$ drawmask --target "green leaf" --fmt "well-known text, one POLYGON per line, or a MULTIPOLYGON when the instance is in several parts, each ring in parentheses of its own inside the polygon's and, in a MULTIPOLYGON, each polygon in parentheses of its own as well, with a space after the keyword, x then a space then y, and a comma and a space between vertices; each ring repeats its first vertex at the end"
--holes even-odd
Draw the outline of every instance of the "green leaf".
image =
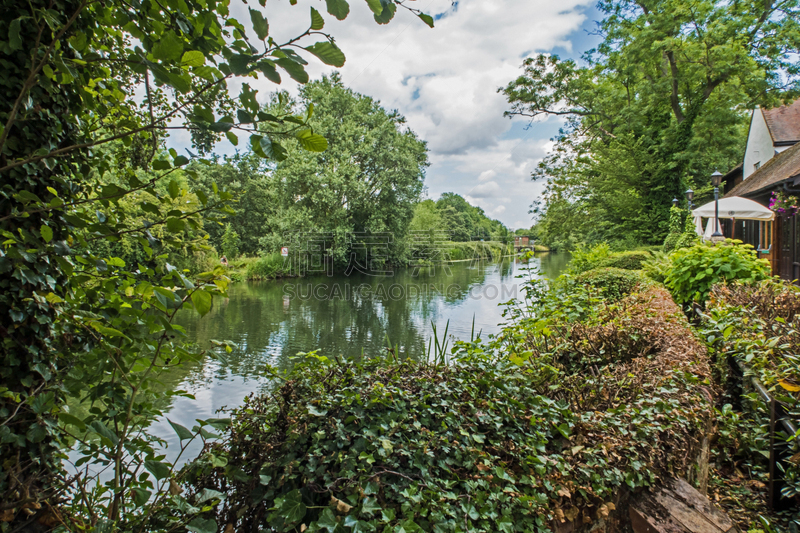
POLYGON ((177 198, 180 192, 180 187, 177 181, 173 179, 174 180, 171 180, 168 186, 168 190, 171 198, 173 199, 177 198))
POLYGON ((49 243, 53 238, 53 229, 48 226, 43 224, 40 228, 40 233, 45 242, 49 243))
POLYGON ((182 219, 175 217, 169 217, 166 222, 166 226, 168 231, 172 233, 180 233, 184 231, 185 227, 185 223, 182 219))
POLYGON ((181 56, 183 52, 184 44, 183 40, 176 34, 172 31, 168 31, 164 35, 155 45, 152 51, 153 55, 157 60, 164 61, 177 61, 181 56))
POLYGON ((429 15, 422 13, 416 15, 431 28, 435 27, 434 26, 434 19, 429 15))
POLYGON ((263 41, 268 37, 269 33, 269 26, 268 22, 260 12, 251 8, 250 9, 250 15, 253 27, 259 39, 263 41))
POLYGON ((86 430, 86 424, 80 419, 73 415, 68 413, 62 412, 58 416, 63 423, 67 425, 72 425, 78 428, 79 430, 84 431, 86 430))
POLYGON ((167 170, 172 168, 172 166, 170 162, 165 160, 155 160, 152 164, 152 168, 155 170, 167 170))
POLYGON ((327 42, 319 42, 305 48, 305 49, 313 54, 326 64, 338 67, 342 67, 345 63, 345 55, 335 44, 325 41, 327 42))
POLYGON ((334 16, 339 20, 344 20, 348 16, 350 8, 346 0, 326 0, 326 5, 328 13, 334 16))
POLYGON ((317 522, 317 526, 330 532, 330 533, 334 533, 339 524, 336 517, 330 508, 326 508, 322 513, 318 521, 317 522))
POLYGON ((27 17, 19 17, 11 22, 9 26, 8 40, 8 44, 11 51, 20 50, 22 47, 22 42, 20 37, 21 23, 22 19, 27 17))
POLYGON ((367 4, 374 15, 380 15, 383 11, 384 7, 381 0, 366 0, 367 4))
POLYGON ((319 417, 325 416, 327 414, 327 410, 322 409, 324 410, 317 409, 314 405, 308 403, 307 407, 309 414, 319 417))
POLYGON ((196 67, 202 67, 205 63, 205 57, 203 53, 199 51, 195 50, 191 50, 184 53, 181 59, 181 63, 183 66, 196 67))
POLYGON ((145 468, 152 473, 154 477, 158 480, 164 479, 168 477, 170 473, 170 466, 169 464, 154 460, 146 460, 144 463, 145 468))
POLYGON ((103 438, 107 439, 115 447, 118 443, 118 437, 105 426, 102 422, 96 420, 90 424, 90 427, 103 438))
POLYGON ((311 29, 316 31, 323 29, 324 25, 324 20, 321 15, 315 8, 311 7, 311 29))
POLYGON ((382 508, 378 504, 376 498, 372 498, 364 498, 362 507, 361 508, 361 513, 372 514, 382 510, 382 508))
POLYGON ((180 441, 192 439, 194 436, 192 432, 186 427, 167 419, 169 423, 175 431, 180 441))
POLYGON ((228 132, 224 132, 227 138, 234 146, 238 146, 238 137, 233 133, 229 131, 228 132))
POLYGON ((328 146, 328 143, 326 139, 320 135, 312 133, 310 130, 304 130, 297 132, 296 136, 303 148, 309 151, 316 152, 322 152, 326 150, 328 146))
POLYGON ((217 522, 213 519, 205 519, 200 517, 196 517, 190 522, 186 526, 186 530, 195 533, 217 533, 218 529, 217 522))
POLYGON ((193 292, 191 296, 192 303, 197 312, 202 316, 206 315, 211 310, 213 299, 211 293, 198 289, 193 292))
POLYGON ((299 490, 295 489, 287 494, 280 508, 280 513, 288 523, 296 523, 303 519, 305 516, 307 508, 302 501, 302 496, 299 490))
POLYGON ((189 159, 184 156, 180 155, 176 157, 175 157, 173 161, 174 166, 177 167, 183 166, 189 163, 189 159))
POLYGON ((279 84, 281 83, 281 79, 280 75, 276 69, 274 63, 268 60, 264 60, 257 63, 258 68, 265 76, 268 79, 274 83, 279 84))
POLYGON ((289 74, 291 78, 303 85, 309 81, 309 77, 302 65, 288 58, 282 58, 275 61, 276 64, 285 70, 289 74))
POLYGON ((207 424, 211 426, 218 431, 222 431, 231 425, 231 418, 209 418, 204 420, 207 424))
POLYGON ((380 15, 374 15, 374 20, 380 24, 386 24, 390 22, 394 16, 396 9, 396 5, 394 2, 390 2, 385 5, 383 10, 380 15))

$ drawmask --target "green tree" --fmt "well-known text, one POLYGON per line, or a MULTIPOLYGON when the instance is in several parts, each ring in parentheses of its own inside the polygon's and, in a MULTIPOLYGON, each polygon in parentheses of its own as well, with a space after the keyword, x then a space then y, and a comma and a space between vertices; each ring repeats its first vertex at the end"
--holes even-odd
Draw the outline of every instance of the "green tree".
MULTIPOLYGON (((223 134, 235 143, 243 133, 257 154, 282 161, 286 155, 280 141, 288 139, 309 150, 323 151, 327 144, 302 116, 264 114, 249 83, 242 83, 238 98, 228 94, 228 82, 235 78, 266 78, 278 84, 284 74, 303 84, 308 80, 304 56, 340 67, 346 59, 329 34, 323 33, 324 17, 311 7, 308 30, 285 42, 275 41, 261 9, 249 7, 250 31, 230 14, 229 0, 187 0, 159 2, 4 0, 0 32, 0 63, 4 67, 0 93, 0 230, 4 239, 0 256, 0 312, 3 337, 0 358, 0 511, 19 512, 24 503, 70 496, 62 483, 59 446, 77 447, 89 459, 110 467, 113 479, 101 482, 79 475, 70 479, 79 487, 73 515, 90 524, 109 529, 182 527, 190 520, 193 531, 210 529, 206 519, 194 516, 186 497, 168 493, 174 466, 164 461, 157 440, 145 431, 160 412, 154 399, 182 393, 158 388, 159 373, 198 356, 184 346, 183 331, 172 323, 177 312, 186 306, 207 314, 216 295, 224 293, 227 279, 221 270, 190 276, 169 263, 129 264, 117 256, 94 253, 99 241, 115 242, 132 235, 147 258, 167 258, 180 252, 205 249, 202 214, 226 215, 230 193, 214 190, 213 196, 185 184, 178 172, 189 160, 172 150, 161 155, 166 132, 179 126, 190 130, 196 151, 207 152, 223 134), (66 395, 84 399, 93 408, 83 413, 65 409, 66 395), (144 181, 137 167, 150 172, 144 181), (162 182, 166 195, 155 189, 162 182)), ((378 23, 389 23, 399 3, 369 1, 378 23)), ((175 427, 183 447, 193 438, 206 438, 206 429, 175 427)), ((346 0, 327 1, 328 12, 341 21, 350 11, 346 0)), ((182 172, 191 183, 198 173, 188 168, 182 172)), ((414 10, 430 26, 433 19, 414 10)), ((212 493, 207 504, 220 501, 212 493)))
MULTIPOLYGON (((733 167, 741 157, 747 120, 746 110, 757 104, 769 106, 798 94, 798 66, 792 55, 800 45, 797 2, 734 3, 712 0, 688 3, 683 0, 659 0, 639 2, 628 0, 603 0, 598 5, 605 17, 600 24, 602 43, 584 56, 585 65, 543 54, 524 61, 524 74, 503 89, 512 107, 507 114, 534 117, 542 115, 565 116, 567 123, 556 140, 556 148, 539 166, 533 178, 549 179, 541 217, 548 218, 561 201, 576 205, 569 220, 579 223, 578 217, 588 217, 593 223, 577 234, 582 240, 628 238, 641 242, 660 243, 667 232, 670 202, 689 186, 702 192, 708 190, 711 171, 733 167)), ((545 235, 555 242, 559 237, 555 233, 545 235)))
MULTIPOLYGON (((325 233, 332 236, 330 252, 337 264, 345 263, 352 252, 349 240, 352 234, 381 234, 391 236, 390 259, 402 259, 407 248, 405 240, 416 203, 422 190, 425 169, 428 165, 426 145, 405 124, 405 119, 396 112, 387 111, 371 98, 354 92, 343 85, 339 76, 335 74, 305 85, 301 91, 299 102, 289 104, 310 114, 309 124, 327 140, 328 150, 318 154, 300 152, 300 141, 286 146, 292 157, 277 165, 272 178, 280 184, 277 217, 278 222, 271 233, 261 240, 263 249, 275 252, 289 234, 325 233)), ((272 108, 282 106, 279 96, 272 101, 272 108)))
POLYGON ((222 239, 222 252, 227 258, 236 259, 240 254, 239 243, 240 245, 240 238, 238 233, 233 228, 231 224, 226 224, 224 233, 222 239))

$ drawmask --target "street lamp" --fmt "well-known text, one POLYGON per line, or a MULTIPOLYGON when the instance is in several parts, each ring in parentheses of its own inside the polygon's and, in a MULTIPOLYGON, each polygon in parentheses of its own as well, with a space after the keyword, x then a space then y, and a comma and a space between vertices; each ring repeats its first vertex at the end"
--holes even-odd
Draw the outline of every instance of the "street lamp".
POLYGON ((712 242, 718 242, 724 240, 724 236, 719 229, 718 211, 719 195, 719 186, 722 181, 723 175, 716 170, 711 176, 712 185, 714 186, 715 206, 715 230, 711 237, 712 242))
POLYGON ((691 213, 692 207, 692 203, 694 192, 690 189, 688 189, 684 194, 687 199, 688 203, 688 208, 691 213))
POLYGON ((678 207, 679 201, 677 198, 673 198, 672 202, 673 206, 674 207, 678 207))

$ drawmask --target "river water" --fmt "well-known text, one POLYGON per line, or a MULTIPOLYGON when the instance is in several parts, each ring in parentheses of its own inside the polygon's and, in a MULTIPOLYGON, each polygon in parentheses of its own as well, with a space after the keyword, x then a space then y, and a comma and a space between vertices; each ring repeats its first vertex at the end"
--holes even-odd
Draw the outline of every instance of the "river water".
MULTIPOLYGON (((229 288, 229 299, 215 300, 213 309, 203 317, 188 313, 178 318, 190 339, 203 349, 212 348, 212 340, 230 340, 235 348, 222 359, 207 358, 201 363, 178 371, 167 379, 167 385, 189 391, 196 399, 177 398, 168 410, 165 417, 191 428, 197 420, 217 416, 217 409, 236 407, 248 393, 259 391, 270 383, 264 372, 266 364, 288 370, 296 353, 319 349, 321 355, 356 358, 384 352, 388 342, 399 347, 400 355, 424 359, 435 324, 440 340, 449 319, 448 337, 468 341, 473 332, 484 337, 499 332, 503 320, 501 303, 521 296, 521 275, 528 276, 527 267, 511 256, 501 262, 461 262, 419 270, 403 269, 379 276, 359 274, 309 277, 276 281, 238 283, 229 288)), ((563 271, 570 256, 550 253, 536 256, 531 262, 545 277, 554 278, 563 271)), ((152 432, 166 440, 171 452, 177 448, 177 438, 165 419, 153 425, 152 432)), ((199 450, 188 449, 187 458, 199 450)))

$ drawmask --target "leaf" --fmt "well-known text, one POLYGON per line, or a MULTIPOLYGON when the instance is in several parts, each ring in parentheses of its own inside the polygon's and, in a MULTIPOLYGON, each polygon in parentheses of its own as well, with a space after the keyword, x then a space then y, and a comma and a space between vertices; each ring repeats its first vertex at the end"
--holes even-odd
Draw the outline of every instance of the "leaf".
POLYGON ((298 489, 295 489, 287 494, 280 508, 280 513, 288 523, 296 523, 303 519, 305 516, 307 508, 302 501, 302 495, 298 489))
POLYGON ((376 498, 372 497, 373 498, 364 498, 361 510, 362 513, 370 514, 374 514, 382 509, 378 504, 376 498))
POLYGON ((321 15, 315 8, 311 7, 311 30, 319 30, 323 29, 324 25, 324 20, 321 15))
POLYGON ((168 190, 171 198, 174 199, 179 195, 180 191, 180 187, 177 181, 173 179, 174 180, 171 180, 168 186, 168 190))
POLYGON ((8 41, 9 48, 13 51, 18 50, 22 48, 22 42, 20 37, 21 23, 23 17, 19 17, 11 22, 9 26, 8 41))
POLYGON ((172 233, 180 233, 184 231, 185 227, 185 223, 182 219, 174 217, 169 217, 166 222, 166 226, 168 231, 172 233))
POLYGON ((331 533, 334 533, 338 526, 338 522, 336 517, 329 508, 323 511, 317 523, 318 527, 319 527, 328 531, 331 533))
POLYGON ((53 239, 53 229, 48 226, 43 224, 40 228, 40 233, 45 242, 48 243, 53 239))
POLYGON ((192 439, 194 436, 190 430, 184 426, 167 419, 169 423, 175 431, 180 441, 192 439))
POLYGON ((230 426, 231 422, 231 418, 209 418, 203 421, 217 430, 221 431, 225 429, 230 426))
POLYGON ((261 72, 265 75, 265 77, 274 83, 279 84, 281 83, 281 79, 280 75, 277 71, 274 63, 268 60, 264 60, 257 63, 257 66, 261 72))
POLYGON ((218 529, 217 522, 213 519, 205 519, 200 517, 196 517, 190 522, 186 526, 186 530, 195 533, 217 533, 218 529))
POLYGON ((431 28, 435 27, 434 26, 434 19, 429 15, 422 13, 416 15, 431 28))
POLYGON ((173 163, 175 167, 178 167, 183 166, 189 163, 189 159, 185 156, 179 155, 174 158, 173 163))
POLYGON ((317 152, 322 152, 326 150, 328 146, 328 143, 326 139, 320 135, 314 134, 309 130, 302 130, 297 133, 296 137, 300 142, 301 146, 308 151, 317 152))
POLYGON ((253 27, 259 40, 264 40, 268 37, 269 33, 269 26, 268 22, 260 12, 251 8, 250 9, 250 15, 253 27))
POLYGON ((350 8, 346 0, 326 0, 326 5, 328 13, 334 16, 339 20, 344 20, 348 16, 350 8))
POLYGON ((181 59, 181 63, 183 66, 196 67, 202 67, 205 63, 205 57, 203 53, 199 51, 195 50, 191 50, 184 53, 181 59))
POLYGON ((82 431, 86 431, 86 424, 80 419, 75 416, 68 413, 62 412, 58 416, 63 423, 67 425, 72 425, 76 427, 82 431))
POLYGON ((211 309, 213 300, 212 295, 207 291, 197 289, 191 295, 192 304, 196 310, 201 316, 205 316, 211 309))
POLYGON ((342 67, 345 63, 345 55, 335 44, 326 41, 324 42, 318 42, 305 48, 305 49, 313 54, 326 64, 338 67, 342 67))
POLYGON ((285 70, 289 74, 291 78, 302 84, 308 83, 309 77, 302 65, 288 58, 282 58, 275 61, 276 64, 285 70))
POLYGON ((145 468, 152 473, 154 477, 158 480, 164 479, 168 477, 170 472, 170 466, 169 464, 154 460, 146 460, 144 463, 145 468))
POLYGON ((396 9, 396 4, 393 2, 388 2, 384 7, 383 12, 379 15, 374 15, 375 21, 380 24, 386 24, 390 22, 394 16, 396 9))
POLYGON ((102 422, 96 420, 90 424, 90 427, 103 438, 107 439, 115 447, 118 443, 118 437, 105 426, 102 422))
POLYGON ((374 15, 380 15, 383 11, 384 8, 382 0, 366 0, 367 4, 374 15))
POLYGON ((792 392, 796 392, 800 391, 800 386, 790 383, 783 379, 782 378, 779 382, 780 386, 786 390, 792 392))
POLYGON ((238 146, 238 137, 233 133, 229 131, 228 132, 224 132, 227 138, 234 146, 238 146))
POLYGON ((319 417, 325 416, 327 414, 327 410, 322 409, 324 410, 317 409, 314 405, 308 404, 307 407, 309 414, 319 417))
POLYGON ((198 494, 194 503, 198 505, 212 499, 222 499, 226 496, 224 493, 208 488, 203 488, 198 494))
POLYGON ((171 31, 167 31, 164 35, 155 45, 152 50, 153 57, 158 60, 163 61, 177 61, 181 56, 183 52, 184 42, 178 35, 171 31))

